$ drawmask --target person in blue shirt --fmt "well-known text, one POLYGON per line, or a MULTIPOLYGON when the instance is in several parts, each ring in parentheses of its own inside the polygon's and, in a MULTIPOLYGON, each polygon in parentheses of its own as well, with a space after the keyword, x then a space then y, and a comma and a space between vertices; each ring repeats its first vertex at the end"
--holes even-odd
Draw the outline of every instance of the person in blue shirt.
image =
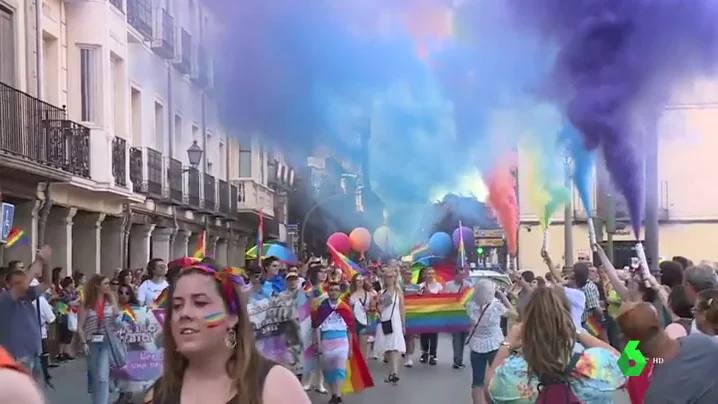
POLYGON ((263 263, 265 272, 265 279, 270 285, 274 293, 281 293, 287 289, 285 277, 280 274, 281 266, 281 262, 277 259, 273 257, 268 257, 270 258, 265 259, 263 263))
POLYGON ((251 302, 270 298, 273 294, 272 285, 264 280, 261 268, 257 266, 253 266, 248 270, 250 287, 248 300, 251 302))

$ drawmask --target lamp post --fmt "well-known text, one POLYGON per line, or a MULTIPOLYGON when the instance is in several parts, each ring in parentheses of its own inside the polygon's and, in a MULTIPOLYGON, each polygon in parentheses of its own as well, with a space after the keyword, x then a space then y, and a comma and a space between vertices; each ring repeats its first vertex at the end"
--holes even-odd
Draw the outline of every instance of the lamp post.
POLYGON ((201 162, 204 153, 201 147, 199 146, 197 141, 195 140, 192 145, 188 148, 187 152, 188 158, 189 163, 192 168, 197 168, 201 162))

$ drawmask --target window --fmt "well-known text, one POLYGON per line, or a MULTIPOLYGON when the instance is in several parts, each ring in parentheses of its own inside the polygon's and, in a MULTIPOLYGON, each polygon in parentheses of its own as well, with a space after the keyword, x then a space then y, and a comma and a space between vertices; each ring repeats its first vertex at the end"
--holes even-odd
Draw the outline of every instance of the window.
POLYGON ((173 156, 176 155, 176 149, 177 145, 182 145, 183 143, 182 117, 180 115, 174 115, 174 131, 172 143, 171 148, 172 146, 173 156))
POLYGON ((162 153, 165 151, 165 141, 164 118, 164 108, 162 104, 158 102, 155 102, 154 111, 155 126, 154 135, 156 150, 162 153))
POLYGON ((80 47, 80 70, 81 92, 81 120, 84 122, 96 122, 96 102, 97 80, 96 59, 97 49, 93 47, 80 47))
POLYGON ((252 178, 252 153, 251 148, 243 148, 241 143, 240 145, 239 158, 239 178, 252 178))
POLYGON ((15 65, 16 61, 15 54, 15 36, 12 12, 0 6, 0 82, 13 86, 15 85, 15 65))
POLYGON ((141 92, 137 88, 131 87, 131 125, 133 144, 134 146, 138 147, 143 145, 142 138, 142 101, 141 92))
POLYGON ((199 127, 195 124, 193 124, 192 127, 192 137, 193 141, 199 141, 199 127))

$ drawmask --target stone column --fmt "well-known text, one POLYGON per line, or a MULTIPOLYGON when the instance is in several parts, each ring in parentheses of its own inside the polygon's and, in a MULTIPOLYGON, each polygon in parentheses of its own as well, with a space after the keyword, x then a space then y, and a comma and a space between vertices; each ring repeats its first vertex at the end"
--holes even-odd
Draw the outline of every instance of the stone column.
POLYGON ((27 267, 34 257, 34 252, 37 248, 37 227, 39 215, 39 210, 42 205, 40 200, 30 201, 16 205, 14 221, 13 227, 23 231, 25 236, 16 244, 11 247, 4 250, 4 255, 3 259, 6 264, 11 261, 18 260, 24 262, 27 267))
POLYGON ((112 217, 107 217, 103 223, 101 228, 100 259, 100 266, 105 272, 110 268, 125 268, 125 264, 123 254, 123 227, 122 218, 112 217))
POLYGON ((129 242, 129 260, 131 269, 145 268, 150 259, 150 248, 151 236, 156 225, 141 225, 133 224, 130 231, 129 242))
POLYGON ((151 236, 152 250, 152 258, 157 258, 162 259, 166 262, 170 261, 171 256, 170 249, 170 239, 175 229, 169 228, 158 228, 160 227, 154 229, 151 236))
POLYGON ((227 240, 227 258, 229 266, 237 266, 241 267, 238 257, 239 256, 238 251, 239 250, 238 241, 236 238, 231 238, 227 240))
POLYGON ((72 231, 73 237, 73 244, 72 249, 74 269, 80 271, 88 276, 101 273, 106 276, 112 276, 115 268, 110 268, 102 267, 101 262, 101 237, 102 223, 105 218, 105 214, 80 211, 75 217, 72 231))
POLYGON ((185 257, 189 255, 189 250, 188 246, 190 237, 192 233, 187 230, 179 229, 176 234, 173 246, 173 254, 174 258, 180 258, 185 257))
POLYGON ((50 267, 64 267, 66 275, 71 276, 74 270, 73 265, 73 246, 73 220, 77 212, 77 208, 67 208, 59 206, 53 206, 49 214, 47 224, 45 241, 53 250, 50 267))
POLYGON ((206 244, 206 256, 212 258, 216 258, 216 247, 218 239, 218 236, 214 235, 210 235, 207 237, 206 244))
POLYGON ((225 238, 219 238, 216 243, 215 252, 215 259, 220 266, 226 266, 230 265, 228 258, 228 240, 225 238))
POLYGON ((247 242, 247 238, 241 234, 236 241, 237 245, 235 253, 235 259, 238 266, 246 268, 247 264, 245 257, 247 242))

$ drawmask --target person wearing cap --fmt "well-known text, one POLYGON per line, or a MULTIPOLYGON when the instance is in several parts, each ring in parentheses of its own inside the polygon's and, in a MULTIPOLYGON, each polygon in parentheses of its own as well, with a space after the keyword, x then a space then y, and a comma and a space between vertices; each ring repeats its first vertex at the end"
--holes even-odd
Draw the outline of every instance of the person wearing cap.
POLYGON ((285 277, 286 287, 287 285, 287 291, 291 291, 292 292, 297 291, 300 287, 302 282, 300 282, 300 278, 298 272, 294 271, 288 271, 285 277))

